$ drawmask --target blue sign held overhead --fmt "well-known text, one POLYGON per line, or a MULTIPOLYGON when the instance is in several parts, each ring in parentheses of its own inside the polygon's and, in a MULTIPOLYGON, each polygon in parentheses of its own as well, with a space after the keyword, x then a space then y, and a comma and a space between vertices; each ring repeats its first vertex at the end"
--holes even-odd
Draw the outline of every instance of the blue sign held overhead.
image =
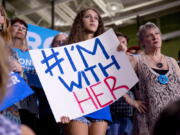
POLYGON ((52 40, 54 37, 56 35, 61 32, 45 28, 30 24, 28 24, 28 29, 27 36, 28 46, 32 49, 36 49, 49 48, 50 44, 51 44, 52 40))
POLYGON ((27 84, 21 76, 17 73, 11 72, 10 77, 7 88, 7 92, 4 98, 4 99, 0 105, 0 111, 4 110, 5 109, 22 100, 28 96, 32 95, 34 92, 32 90, 27 84))
MULTIPOLYGON (((28 47, 31 49, 36 49, 49 48, 50 45, 55 35, 56 35, 61 32, 45 28, 30 24, 28 24, 28 28, 27 37, 28 47)), ((17 54, 19 63, 20 63, 23 69, 27 79, 29 85, 32 86, 40 88, 42 88, 41 84, 35 70, 30 56, 28 51, 21 51, 20 49, 14 48, 14 50, 17 54)))

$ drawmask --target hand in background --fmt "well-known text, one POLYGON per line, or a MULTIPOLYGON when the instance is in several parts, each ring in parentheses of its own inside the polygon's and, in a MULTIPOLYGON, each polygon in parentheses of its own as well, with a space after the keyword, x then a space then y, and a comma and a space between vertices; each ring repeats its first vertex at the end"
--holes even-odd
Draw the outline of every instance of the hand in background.
POLYGON ((17 60, 11 60, 10 62, 11 70, 15 72, 19 72, 19 73, 23 72, 23 70, 20 64, 17 60))
POLYGON ((125 47, 119 44, 117 48, 117 51, 122 51, 126 53, 127 49, 127 47, 125 47))
POLYGON ((146 109, 145 103, 139 100, 135 100, 134 102, 134 106, 140 113, 144 113, 147 112, 147 107, 146 109))
POLYGON ((144 113, 147 112, 147 109, 145 105, 145 102, 139 101, 141 100, 136 100, 132 98, 127 94, 126 94, 123 96, 126 102, 130 105, 136 108, 140 113, 144 113))

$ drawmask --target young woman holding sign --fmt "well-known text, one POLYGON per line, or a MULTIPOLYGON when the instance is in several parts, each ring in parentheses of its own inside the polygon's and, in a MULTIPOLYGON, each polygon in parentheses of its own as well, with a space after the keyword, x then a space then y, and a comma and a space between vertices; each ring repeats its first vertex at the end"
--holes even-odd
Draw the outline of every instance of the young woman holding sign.
MULTIPOLYGON (((106 134, 106 130, 108 126, 108 121, 111 121, 111 116, 109 107, 106 107, 98 111, 82 117, 69 121, 69 119, 65 117, 60 119, 63 124, 69 122, 69 124, 67 124, 66 132, 68 132, 65 134, 72 135, 104 135, 106 134)), ((95 9, 89 8, 79 12, 76 17, 72 26, 72 27, 67 44, 71 44, 87 40, 95 37, 98 36, 104 32, 104 26, 101 18, 99 14, 95 9)))

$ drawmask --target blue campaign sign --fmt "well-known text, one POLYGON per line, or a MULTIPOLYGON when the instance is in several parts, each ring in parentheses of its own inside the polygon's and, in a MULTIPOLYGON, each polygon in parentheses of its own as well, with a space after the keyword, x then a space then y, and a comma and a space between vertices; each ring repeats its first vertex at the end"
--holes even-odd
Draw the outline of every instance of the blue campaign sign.
MULTIPOLYGON (((27 40, 29 48, 32 49, 37 49, 48 48, 50 45, 54 36, 61 32, 45 28, 30 24, 28 24, 27 40)), ((14 48, 14 50, 17 54, 18 56, 18 60, 21 65, 23 68, 25 74, 27 78, 28 82, 29 85, 32 86, 40 88, 42 88, 41 84, 38 77, 36 73, 30 56, 28 51, 22 51, 19 49, 14 48)))
POLYGON ((27 36, 28 46, 32 49, 37 49, 48 48, 51 43, 53 38, 56 34, 60 33, 61 32, 45 28, 30 24, 28 24, 28 29, 27 36))
POLYGON ((11 72, 10 77, 7 88, 8 89, 3 101, 2 102, 0 105, 0 111, 1 111, 20 101, 30 95, 34 93, 32 90, 23 79, 18 73, 11 72))
POLYGON ((22 67, 25 72, 34 70, 34 68, 31 58, 29 54, 29 51, 23 51, 19 49, 15 48, 12 49, 16 52, 18 59, 18 60, 22 67))
POLYGON ((29 85, 32 86, 40 88, 42 88, 41 84, 37 75, 35 71, 35 68, 34 68, 32 60, 29 54, 29 51, 23 51, 19 49, 15 48, 12 49, 16 52, 18 59, 18 60, 22 67, 27 80, 29 85))

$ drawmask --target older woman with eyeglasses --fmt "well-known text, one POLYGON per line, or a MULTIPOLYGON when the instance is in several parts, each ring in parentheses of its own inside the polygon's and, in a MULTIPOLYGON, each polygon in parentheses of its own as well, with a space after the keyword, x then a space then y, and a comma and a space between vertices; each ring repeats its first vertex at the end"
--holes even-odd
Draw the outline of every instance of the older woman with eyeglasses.
POLYGON ((52 42, 51 47, 58 47, 66 45, 68 36, 64 33, 59 33, 61 34, 58 34, 54 37, 52 42))
POLYGON ((24 20, 17 18, 15 18, 11 20, 11 32, 13 44, 13 46, 11 47, 21 49, 23 51, 27 51, 28 49, 27 41, 26 38, 28 26, 26 22, 24 20))

